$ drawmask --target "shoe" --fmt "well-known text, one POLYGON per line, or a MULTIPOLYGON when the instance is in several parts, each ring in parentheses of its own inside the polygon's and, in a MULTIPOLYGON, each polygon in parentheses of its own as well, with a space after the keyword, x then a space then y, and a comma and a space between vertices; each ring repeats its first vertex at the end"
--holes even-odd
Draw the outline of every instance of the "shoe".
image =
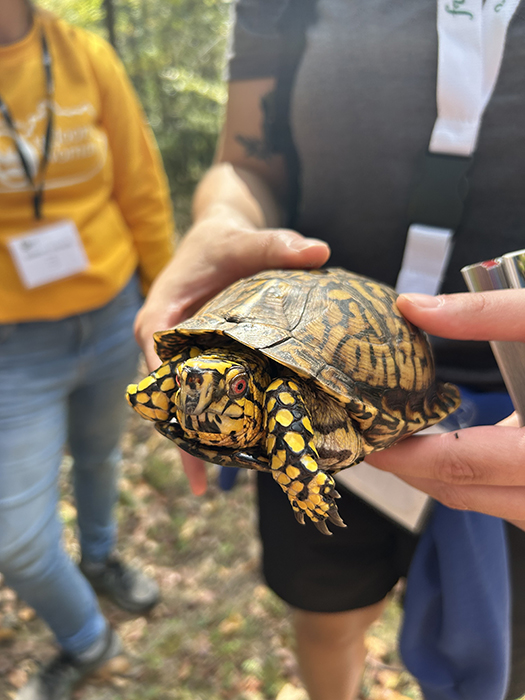
POLYGON ((137 613, 147 612, 159 602, 160 594, 158 586, 155 581, 138 570, 125 564, 113 556, 102 563, 89 562, 85 560, 81 561, 79 566, 81 571, 97 593, 104 594, 117 605, 128 612, 137 613))
POLYGON ((73 691, 78 684, 88 676, 103 666, 111 659, 123 653, 122 647, 119 636, 108 626, 102 641, 102 649, 93 658, 85 659, 86 653, 79 657, 75 657, 63 652, 31 678, 15 697, 15 700, 71 700, 73 691))

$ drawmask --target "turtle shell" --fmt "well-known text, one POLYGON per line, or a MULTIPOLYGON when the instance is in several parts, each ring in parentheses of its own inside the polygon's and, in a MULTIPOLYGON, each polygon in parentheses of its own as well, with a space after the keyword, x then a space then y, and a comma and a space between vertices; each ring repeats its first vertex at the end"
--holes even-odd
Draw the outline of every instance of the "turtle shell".
POLYGON ((389 286, 339 268, 320 270, 269 270, 238 281, 213 298, 197 314, 172 329, 155 333, 157 351, 162 360, 169 359, 190 343, 201 345, 217 345, 217 335, 227 337, 257 351, 301 376, 312 379, 324 390, 344 403, 352 403, 356 397, 366 398, 365 404, 374 404, 379 411, 381 397, 389 390, 421 394, 434 384, 434 367, 432 354, 426 335, 406 320, 399 312, 395 303, 397 295, 389 286))

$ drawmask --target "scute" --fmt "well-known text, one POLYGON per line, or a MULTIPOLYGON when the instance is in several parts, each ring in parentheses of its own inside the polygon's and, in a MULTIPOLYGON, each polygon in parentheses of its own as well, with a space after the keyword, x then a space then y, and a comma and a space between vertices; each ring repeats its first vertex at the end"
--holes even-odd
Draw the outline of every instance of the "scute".
POLYGON ((210 344, 216 341, 216 334, 223 335, 260 352, 304 377, 311 377, 327 392, 345 402, 367 393, 372 397, 365 401, 375 403, 373 387, 386 390, 399 388, 407 392, 425 393, 434 381, 433 358, 425 335, 404 319, 395 305, 396 293, 389 287, 339 268, 314 271, 290 270, 271 270, 240 280, 215 297, 194 316, 171 330, 155 334, 159 356, 166 360, 198 335, 201 343, 208 335, 210 344))

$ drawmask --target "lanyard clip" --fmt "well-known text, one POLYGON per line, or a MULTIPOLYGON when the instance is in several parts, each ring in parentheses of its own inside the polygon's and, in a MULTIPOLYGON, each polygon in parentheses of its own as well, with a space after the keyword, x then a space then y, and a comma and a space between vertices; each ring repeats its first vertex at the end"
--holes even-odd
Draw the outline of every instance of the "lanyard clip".
POLYGON ((456 230, 462 217, 464 202, 468 189, 467 172, 472 162, 472 156, 468 157, 426 152, 420 177, 415 186, 408 213, 410 223, 416 223, 446 229, 456 230))

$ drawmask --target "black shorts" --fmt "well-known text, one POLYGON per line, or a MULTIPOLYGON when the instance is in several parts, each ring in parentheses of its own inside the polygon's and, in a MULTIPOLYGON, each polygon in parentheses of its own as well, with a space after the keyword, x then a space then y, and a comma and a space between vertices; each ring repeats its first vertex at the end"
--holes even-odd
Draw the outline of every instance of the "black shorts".
POLYGON ((383 599, 401 577, 406 576, 411 558, 417 543, 417 537, 383 517, 363 501, 338 485, 338 490, 342 495, 337 504, 341 516, 348 528, 329 525, 332 536, 323 535, 309 521, 303 526, 298 524, 288 500, 271 475, 258 472, 259 521, 263 550, 263 572, 268 585, 285 601, 294 607, 314 612, 341 612, 371 605, 383 599))
MULTIPOLYGON (((288 500, 270 474, 258 473, 259 524, 263 550, 263 575, 268 585, 276 594, 293 607, 314 612, 342 612, 371 605, 383 599, 399 579, 406 576, 418 538, 383 516, 359 498, 338 485, 342 497, 338 502, 339 513, 347 525, 345 529, 330 525, 333 536, 322 535, 309 521, 303 527, 297 523, 288 500)), ((512 642, 512 674, 507 700, 514 700, 525 693, 525 532, 508 524, 508 531, 513 597, 512 642)))

